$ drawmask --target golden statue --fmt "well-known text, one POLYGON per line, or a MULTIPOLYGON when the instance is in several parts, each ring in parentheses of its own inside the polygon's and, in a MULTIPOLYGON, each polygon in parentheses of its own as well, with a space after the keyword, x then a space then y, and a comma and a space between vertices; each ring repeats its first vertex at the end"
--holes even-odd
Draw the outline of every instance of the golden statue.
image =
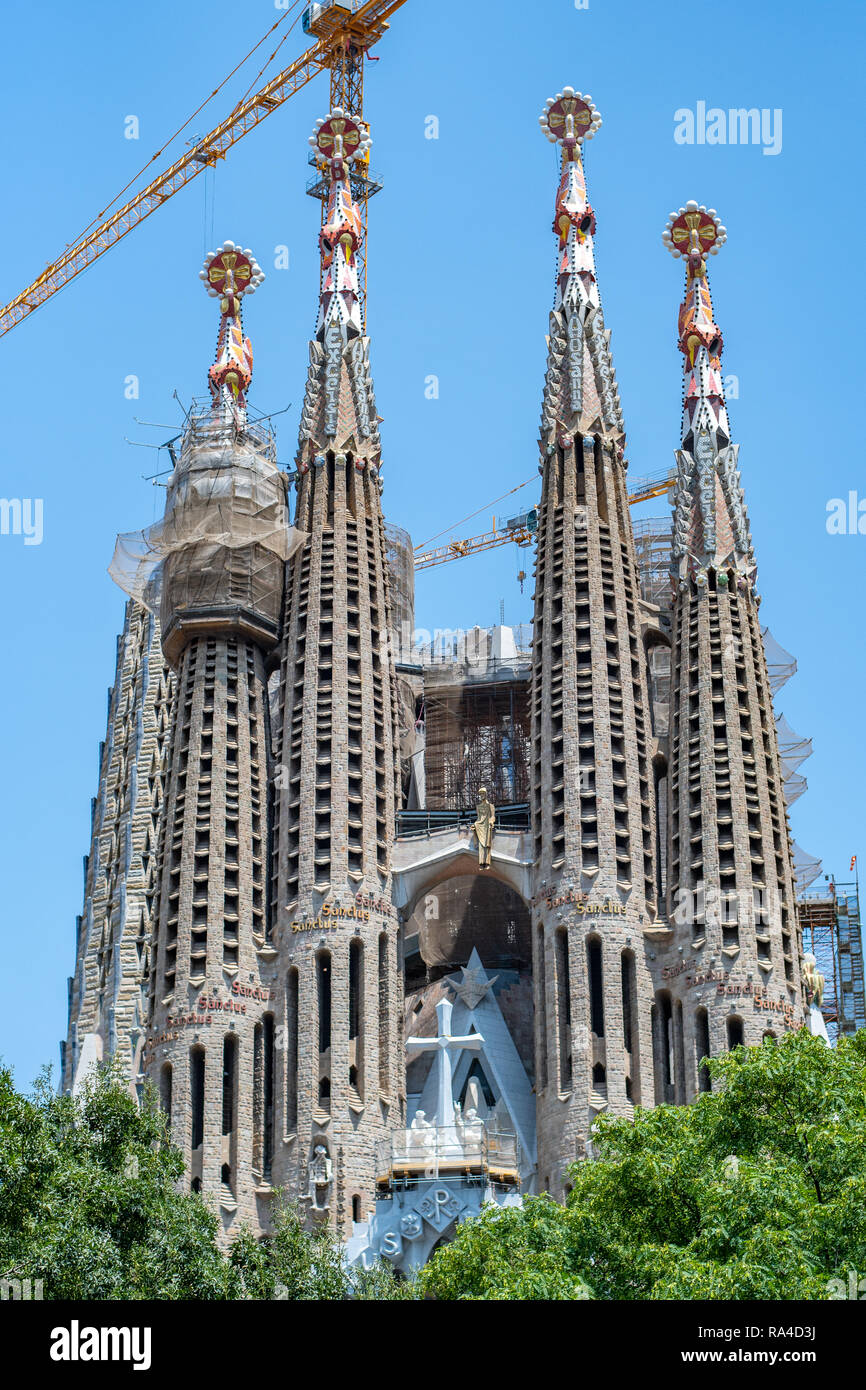
POLYGON ((489 869, 495 824, 495 806, 488 800, 485 786, 479 789, 477 808, 477 819, 473 827, 478 843, 479 865, 480 869, 489 869))
POLYGON ((820 1009, 823 1002, 825 983, 825 978, 818 970, 815 956, 811 953, 806 953, 803 958, 803 967, 802 978, 805 989, 807 1006, 820 1009))

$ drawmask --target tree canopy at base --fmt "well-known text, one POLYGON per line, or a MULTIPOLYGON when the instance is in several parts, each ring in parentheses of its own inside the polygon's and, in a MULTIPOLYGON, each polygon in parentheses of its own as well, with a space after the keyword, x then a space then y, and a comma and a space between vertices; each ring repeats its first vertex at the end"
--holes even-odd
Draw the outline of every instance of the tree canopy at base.
POLYGON ((16 1092, 10 1071, 0 1068, 0 1278, 43 1280, 43 1298, 77 1300, 372 1299, 511 1300, 825 1299, 845 1296, 849 1271, 866 1271, 866 1031, 831 1048, 802 1030, 756 1048, 740 1048, 708 1063, 714 1088, 689 1106, 636 1110, 632 1119, 600 1117, 592 1137, 597 1157, 570 1167, 571 1191, 563 1207, 547 1196, 527 1198, 521 1208, 489 1208, 465 1223, 412 1283, 400 1283, 386 1264, 361 1273, 347 1271, 337 1238, 326 1228, 310 1236, 293 1206, 277 1202, 272 1234, 263 1241, 243 1230, 226 1253, 217 1243, 218 1217, 199 1195, 183 1190, 183 1162, 150 1091, 139 1106, 118 1073, 106 1067, 76 1097, 56 1096, 45 1076, 30 1097, 16 1092))
POLYGON ((714 1089, 692 1104, 635 1111, 634 1120, 601 1116, 592 1137, 597 1158, 572 1165, 568 1175, 573 1185, 564 1208, 545 1196, 528 1199, 520 1210, 487 1212, 460 1227, 453 1242, 437 1252, 420 1277, 427 1293, 441 1299, 553 1299, 590 1297, 617 1300, 811 1300, 837 1297, 849 1270, 866 1270, 866 1031, 831 1048, 802 1030, 755 1048, 741 1047, 708 1063, 714 1089))
POLYGON ((244 1230, 226 1254, 217 1244, 218 1218, 199 1195, 181 1190, 183 1158, 170 1141, 165 1119, 150 1091, 139 1107, 119 1073, 109 1067, 94 1076, 78 1096, 57 1096, 44 1075, 29 1098, 16 1092, 10 1070, 0 1067, 0 1278, 41 1280, 44 1299, 83 1300, 165 1300, 405 1298, 411 1294, 385 1267, 355 1277, 346 1270, 338 1242, 329 1230, 307 1236, 295 1209, 278 1203, 272 1236, 263 1242, 244 1230))

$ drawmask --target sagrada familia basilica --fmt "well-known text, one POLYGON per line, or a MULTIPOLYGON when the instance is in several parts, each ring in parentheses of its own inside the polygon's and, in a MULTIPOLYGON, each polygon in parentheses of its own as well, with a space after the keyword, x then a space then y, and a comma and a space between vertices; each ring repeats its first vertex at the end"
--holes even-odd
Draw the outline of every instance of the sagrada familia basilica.
POLYGON ((595 1120, 662 1103, 688 1104, 711 1083, 702 1059, 804 1025, 818 984, 802 960, 782 766, 759 609, 755 557, 725 396, 708 266, 727 238, 716 212, 691 201, 669 217, 663 240, 686 274, 677 324, 684 376, 666 585, 651 598, 642 586, 629 507, 623 418, 595 266, 596 215, 588 199, 582 149, 602 124, 592 100, 568 87, 544 106, 540 130, 562 153, 554 215, 557 267, 542 404, 532 632, 476 628, 438 646, 414 644, 412 543, 383 517, 383 455, 358 275, 363 231, 352 175, 369 142, 364 123, 338 108, 316 124, 312 149, 327 182, 318 320, 312 337, 294 472, 279 470, 271 427, 249 405, 253 355, 241 312, 263 278, 251 251, 229 241, 206 259, 201 279, 221 313, 208 399, 188 414, 158 524, 119 538, 111 572, 129 595, 101 756, 65 1043, 63 1085, 74 1091, 97 1060, 119 1058, 137 1094, 153 1085, 186 1163, 187 1180, 219 1213, 226 1242, 245 1224, 266 1233, 280 1190, 298 1204, 308 1224, 330 1223, 356 1263, 386 1257, 404 1272, 420 1266, 484 1200, 510 1205, 539 1190, 564 1198, 570 1164, 592 1158, 595 1120))

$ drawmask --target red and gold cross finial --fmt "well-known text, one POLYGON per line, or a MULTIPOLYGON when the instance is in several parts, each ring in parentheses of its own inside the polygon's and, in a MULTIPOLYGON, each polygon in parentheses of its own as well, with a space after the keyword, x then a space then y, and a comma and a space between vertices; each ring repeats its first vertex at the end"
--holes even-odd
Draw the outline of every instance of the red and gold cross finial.
POLYGON ((337 107, 325 117, 318 120, 309 141, 322 157, 329 161, 335 174, 341 176, 343 163, 365 158, 372 141, 361 120, 337 107))
POLYGON ((705 264, 708 255, 717 253, 727 238, 726 228, 722 224, 715 210, 690 201, 677 212, 670 214, 662 236, 663 242, 674 257, 687 259, 691 273, 699 273, 699 266, 705 264))
POLYGON ((244 250, 228 239, 223 245, 206 257, 200 276, 210 297, 219 298, 221 315, 215 360, 209 371, 209 385, 215 406, 222 399, 228 405, 233 405, 242 410, 245 405, 245 393, 251 382, 253 361, 250 340, 244 338, 241 317, 241 302, 243 297, 254 293, 265 277, 249 248, 244 250))
POLYGON ((577 146, 592 138, 602 123, 601 117, 590 96, 582 94, 567 86, 556 97, 548 98, 543 112, 539 118, 539 123, 547 139, 560 145, 569 159, 577 158, 576 150, 577 146))

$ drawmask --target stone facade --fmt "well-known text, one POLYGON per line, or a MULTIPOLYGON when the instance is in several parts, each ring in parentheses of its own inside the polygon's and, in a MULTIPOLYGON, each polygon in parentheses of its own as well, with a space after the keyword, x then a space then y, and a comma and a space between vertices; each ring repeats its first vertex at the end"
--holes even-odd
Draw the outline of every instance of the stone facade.
POLYGON ((162 656, 158 618, 132 599, 127 603, 123 631, 118 639, 115 680, 109 692, 106 740, 101 744, 98 794, 92 804, 92 839, 85 865, 85 895, 82 915, 77 919, 75 975, 69 979, 69 1031, 63 1049, 62 1086, 68 1090, 76 1088, 91 1062, 116 1055, 134 1085, 140 1082, 148 1003, 147 999, 161 822, 175 681, 162 656))
POLYGON ((295 525, 307 539, 288 567, 281 645, 278 752, 280 776, 274 797, 272 912, 287 1044, 283 1082, 284 1111, 276 1119, 284 1144, 284 1182, 290 1195, 308 1205, 312 1221, 328 1220, 347 1235, 369 1202, 375 1187, 377 1146, 403 1118, 402 991, 398 969, 397 916, 391 902, 391 853, 398 794, 397 690, 392 649, 386 545, 382 510, 378 424, 359 300, 357 258, 361 229, 349 182, 349 162, 363 148, 358 124, 331 115, 316 129, 330 169, 330 194, 322 240, 323 259, 320 310, 303 408, 295 479, 298 491, 295 525), (317 1154, 331 1175, 327 1184, 310 1181, 317 1154))
POLYGON ((593 1121, 603 1109, 628 1115, 634 1105, 652 1103, 650 1008, 652 989, 646 946, 657 918, 656 839, 646 662, 641 623, 640 594, 628 508, 621 416, 595 275, 592 235, 595 221, 586 193, 580 146, 599 124, 592 105, 567 88, 546 110, 544 129, 562 148, 562 172, 554 224, 559 237, 559 263, 542 418, 541 443, 542 497, 538 522, 532 684, 533 741, 532 828, 534 845, 533 930, 536 1018, 539 1177, 542 1187, 561 1197, 566 1165, 587 1154, 593 1121))
POLYGON ((368 143, 363 125, 335 109, 313 135, 329 195, 321 237, 322 277, 293 478, 279 473, 270 432, 246 417, 252 353, 240 326, 241 271, 253 289, 261 273, 231 242, 207 261, 204 276, 222 298, 211 409, 190 415, 160 525, 141 535, 162 554, 158 575, 143 574, 128 605, 100 770, 64 1062, 64 1086, 74 1088, 94 1060, 117 1054, 136 1084, 146 1075, 159 1090, 193 1187, 218 1209, 226 1242, 243 1222, 267 1232, 277 1188, 300 1205, 309 1225, 330 1223, 361 1263, 383 1254, 413 1268, 487 1192, 506 1204, 535 1189, 563 1197, 570 1163, 593 1154, 593 1126, 600 1113, 691 1101, 708 1082, 701 1058, 802 1023, 800 954, 783 780, 745 506, 720 380, 721 336, 712 318, 705 256, 725 239, 717 216, 691 203, 669 222, 665 240, 689 265, 679 333, 685 363, 683 428, 673 503, 671 601, 640 581, 629 504, 624 426, 594 265, 595 216, 587 197, 581 150, 601 122, 590 100, 568 88, 547 103, 541 127, 563 156, 554 222, 559 258, 544 391, 532 647, 502 628, 465 634, 446 652, 412 646, 411 540, 387 538, 381 503, 381 444, 358 281, 361 224, 348 169, 368 143), (431 1102, 436 1016, 454 994, 459 1003, 465 1055, 431 1102), (489 866, 480 867, 472 811, 482 778, 500 803, 489 866), (446 1168, 458 1118, 485 1132, 476 1171, 446 1168), (404 1181, 422 1139, 445 1165, 416 1191, 404 1181), (284 500, 289 482, 298 489, 293 530, 284 500), (487 1160, 515 1141, 511 1168, 487 1160), (417 1052, 407 1082, 405 1038, 417 1052))
POLYGON ((723 245, 727 235, 714 211, 689 203, 670 219, 664 235, 669 248, 686 262, 686 291, 679 315, 680 347, 684 357, 682 448, 678 451, 671 567, 673 588, 667 859, 668 915, 673 935, 665 952, 655 1009, 658 1100, 686 1102, 711 1083, 700 1059, 742 1042, 753 1044, 802 1022, 800 959, 790 838, 774 711, 759 614, 755 559, 722 385, 722 336, 713 318, 706 259, 723 245))

